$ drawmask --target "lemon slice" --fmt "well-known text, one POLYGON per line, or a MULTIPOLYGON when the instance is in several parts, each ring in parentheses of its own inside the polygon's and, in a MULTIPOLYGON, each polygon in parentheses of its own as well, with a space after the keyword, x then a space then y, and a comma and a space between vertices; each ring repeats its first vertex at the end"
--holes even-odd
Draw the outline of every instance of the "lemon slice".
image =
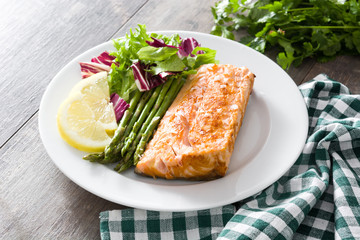
POLYGON ((104 150, 106 146, 110 143, 112 135, 117 127, 115 115, 112 103, 110 102, 109 89, 107 81, 107 72, 100 72, 82 80, 76 85, 74 86, 66 100, 62 104, 58 110, 57 119, 58 128, 61 136, 68 144, 82 151, 93 152, 99 152, 104 150))

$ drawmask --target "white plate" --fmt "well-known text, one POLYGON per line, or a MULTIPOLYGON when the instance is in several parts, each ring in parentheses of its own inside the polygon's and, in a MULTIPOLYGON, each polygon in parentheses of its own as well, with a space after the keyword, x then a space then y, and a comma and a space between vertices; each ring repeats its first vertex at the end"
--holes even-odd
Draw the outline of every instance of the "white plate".
MULTIPOLYGON (((206 209, 232 203, 250 196, 264 189, 277 180, 291 167, 299 155, 304 145, 306 139, 308 126, 308 115, 303 99, 297 87, 291 78, 275 63, 265 56, 248 47, 233 41, 211 35, 196 32, 176 31, 181 37, 193 37, 199 41, 202 46, 217 50, 217 58, 221 63, 232 64, 238 66, 247 66, 256 76, 254 88, 249 103, 242 127, 239 133, 228 171, 225 177, 213 181, 193 182, 178 180, 173 181, 148 178, 136 175, 131 169, 120 175, 110 167, 82 160, 83 153, 67 145, 61 138, 57 130, 56 116, 59 105, 64 100, 75 83, 81 80, 79 61, 88 61, 105 50, 113 50, 112 42, 106 42, 87 51, 79 56, 69 63, 56 75, 47 88, 41 101, 39 115, 39 130, 44 145, 48 153, 56 165, 64 174, 81 187, 98 196, 116 203, 132 207, 151 210, 172 211, 184 211, 206 209)), ((169 35, 175 33, 175 31, 160 32, 169 35)))

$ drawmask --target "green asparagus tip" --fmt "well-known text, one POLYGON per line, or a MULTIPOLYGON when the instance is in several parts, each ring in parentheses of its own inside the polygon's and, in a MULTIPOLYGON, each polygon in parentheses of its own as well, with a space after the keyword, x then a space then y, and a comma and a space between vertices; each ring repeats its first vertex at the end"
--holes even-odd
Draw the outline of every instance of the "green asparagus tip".
POLYGON ((104 159, 104 154, 105 156, 104 152, 100 153, 93 153, 83 156, 83 159, 86 160, 87 160, 91 162, 99 162, 101 163, 104 159))

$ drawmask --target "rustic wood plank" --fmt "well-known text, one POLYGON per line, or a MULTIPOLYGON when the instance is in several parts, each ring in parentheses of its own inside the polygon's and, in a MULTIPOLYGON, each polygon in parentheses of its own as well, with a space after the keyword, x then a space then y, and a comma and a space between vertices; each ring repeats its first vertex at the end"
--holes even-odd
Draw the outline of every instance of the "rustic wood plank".
POLYGON ((0 151, 1 160, 0 163, 0 233, 1 239, 94 239, 99 238, 99 212, 110 209, 119 209, 124 207, 100 198, 84 190, 75 184, 59 171, 48 156, 40 140, 36 115, 27 123, 25 127, 18 132, 0 151))
POLYGON ((148 31, 171 30, 179 30, 196 31, 206 33, 210 33, 213 23, 213 18, 211 12, 211 7, 215 4, 216 0, 199 0, 195 1, 189 0, 185 0, 181 1, 173 0, 164 1, 150 0, 139 12, 124 25, 119 30, 114 36, 114 38, 120 37, 127 33, 130 28, 136 28, 138 24, 146 24, 148 31))
MULTIPOLYGON (((324 73, 328 75, 329 77, 342 83, 346 85, 350 89, 352 94, 360 94, 360 56, 337 56, 334 60, 324 63, 315 62, 317 61, 312 58, 305 59, 301 65, 296 67, 292 66, 286 71, 298 86, 299 85, 312 79, 319 74, 324 73)), ((277 50, 275 49, 271 49, 264 54, 267 56, 275 62, 276 62, 277 50)))
POLYGON ((125 1, 98 0, 89 2, 84 0, 79 1, 73 0, 54 1, 50 3, 36 0, 20 0, 18 1, 0 1, 0 57, 6 66, 0 69, 1 80, 0 85, 0 111, 2 115, 0 119, 0 145, 1 147, 17 130, 22 125, 37 111, 42 94, 48 84, 58 71, 68 62, 76 56, 88 49, 107 40, 144 4, 147 0, 125 1))
POLYGON ((316 63, 309 72, 304 78, 302 82, 306 82, 310 80, 316 76, 321 73, 325 73, 327 75, 331 78, 344 84, 349 88, 352 94, 360 94, 360 56, 340 56, 329 62, 325 63, 316 63))

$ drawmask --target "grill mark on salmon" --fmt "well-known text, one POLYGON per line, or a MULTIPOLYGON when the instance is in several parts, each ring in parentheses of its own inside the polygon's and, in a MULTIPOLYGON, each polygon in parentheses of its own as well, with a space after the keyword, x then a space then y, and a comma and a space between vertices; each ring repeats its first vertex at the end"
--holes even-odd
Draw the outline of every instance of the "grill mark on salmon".
POLYGON ((231 65, 209 64, 200 67, 195 75, 191 75, 161 121, 158 128, 137 165, 135 169, 136 173, 156 178, 202 180, 208 180, 223 177, 226 173, 234 147, 236 137, 241 126, 250 94, 252 90, 255 76, 245 67, 235 67, 231 65))

